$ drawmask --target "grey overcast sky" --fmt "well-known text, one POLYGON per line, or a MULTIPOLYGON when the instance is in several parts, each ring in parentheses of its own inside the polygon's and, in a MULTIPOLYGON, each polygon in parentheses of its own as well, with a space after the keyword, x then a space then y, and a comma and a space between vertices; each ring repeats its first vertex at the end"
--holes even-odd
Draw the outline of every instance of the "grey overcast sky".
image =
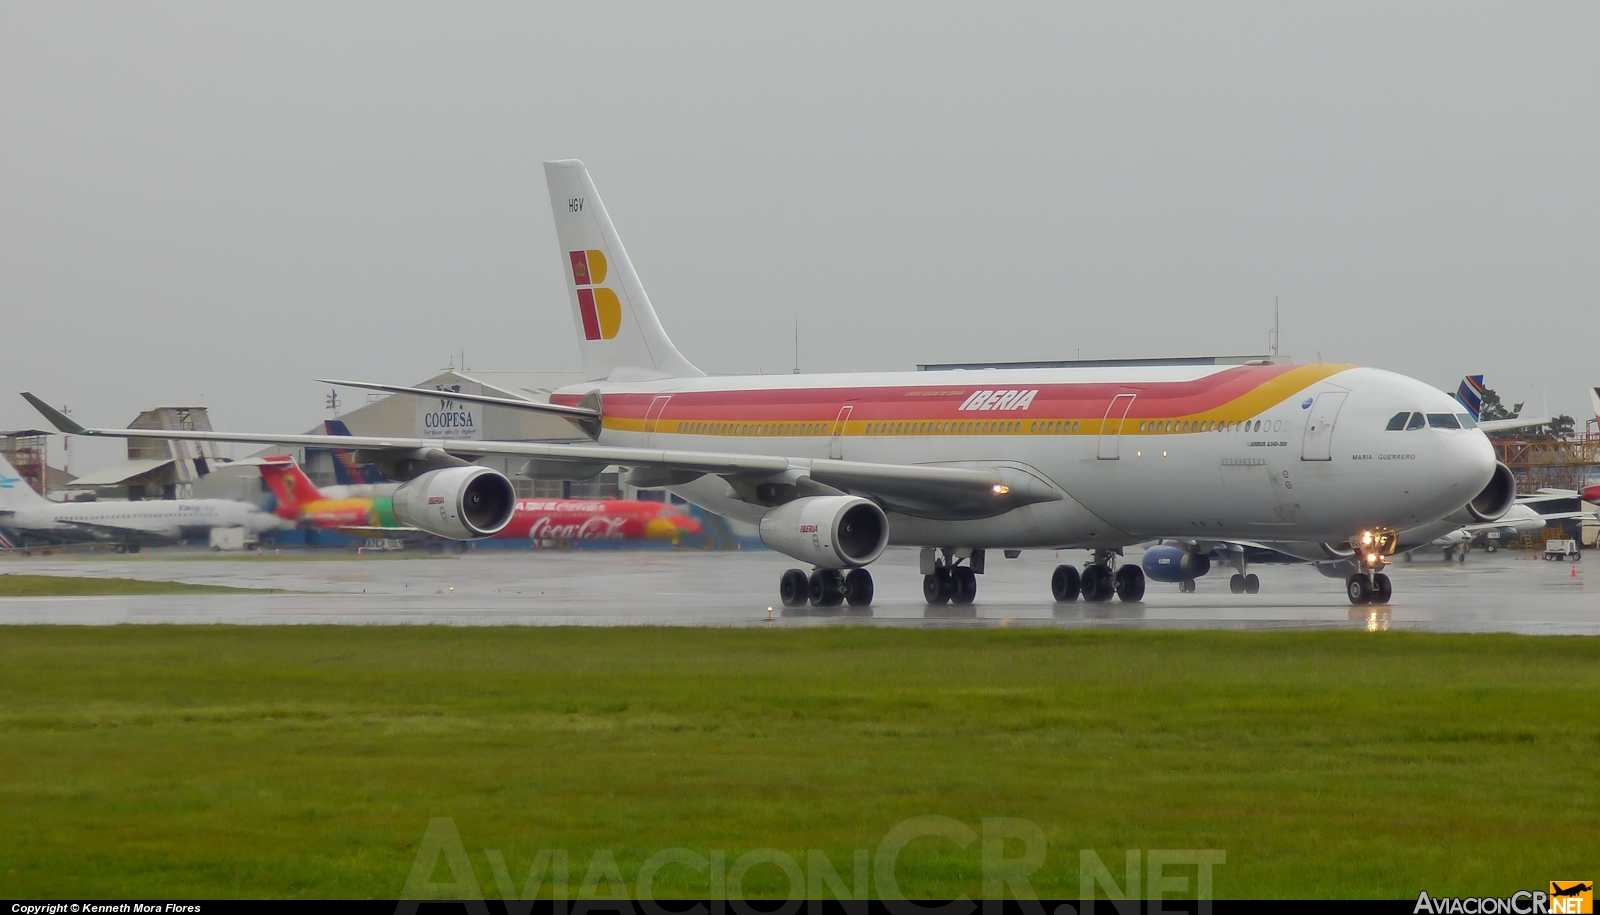
POLYGON ((40 423, 14 391, 32 389, 91 423, 122 425, 154 403, 205 402, 219 428, 299 431, 324 417, 317 375, 415 383, 463 351, 472 369, 561 369, 578 365, 540 163, 553 157, 585 159, 668 330, 689 358, 710 372, 789 371, 796 319, 805 370, 902 369, 919 362, 1262 352, 1276 295, 1281 297, 1284 353, 1391 368, 1450 390, 1470 370, 1506 395, 1588 418, 1587 388, 1600 377, 1600 3, 894 4, 6 4, 0 23, 0 428, 40 423))

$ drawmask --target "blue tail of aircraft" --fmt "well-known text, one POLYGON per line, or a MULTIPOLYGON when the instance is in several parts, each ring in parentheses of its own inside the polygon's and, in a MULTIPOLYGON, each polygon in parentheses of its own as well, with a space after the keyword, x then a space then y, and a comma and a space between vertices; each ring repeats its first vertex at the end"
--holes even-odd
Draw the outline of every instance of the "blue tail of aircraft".
POLYGON ((1475 421, 1480 418, 1484 389, 1483 374, 1465 376, 1455 396, 1458 401, 1466 408, 1475 421))
MULTIPOLYGON (((389 482, 374 464, 359 464, 355 462, 353 452, 347 449, 334 448, 328 449, 333 455, 336 482, 340 485, 372 484, 389 482)), ((343 421, 330 419, 324 422, 326 433, 331 436, 350 436, 351 432, 343 421)))

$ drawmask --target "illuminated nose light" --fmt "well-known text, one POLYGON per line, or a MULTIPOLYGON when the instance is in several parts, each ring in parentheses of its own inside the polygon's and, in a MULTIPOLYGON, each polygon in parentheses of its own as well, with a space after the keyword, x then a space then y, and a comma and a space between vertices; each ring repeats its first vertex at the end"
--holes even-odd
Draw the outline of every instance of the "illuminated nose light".
POLYGON ((1009 486, 1002 484, 995 484, 992 488, 993 492, 998 495, 1004 495, 1010 492, 1009 486))

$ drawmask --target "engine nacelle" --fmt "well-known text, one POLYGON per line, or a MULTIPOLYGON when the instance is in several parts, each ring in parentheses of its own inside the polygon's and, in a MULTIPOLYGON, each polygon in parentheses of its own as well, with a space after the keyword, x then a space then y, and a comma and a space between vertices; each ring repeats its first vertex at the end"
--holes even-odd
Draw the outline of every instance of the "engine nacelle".
POLYGON ((1516 484, 1514 475, 1504 463, 1498 463, 1490 481, 1485 487, 1465 508, 1472 518, 1479 522, 1488 522, 1497 521, 1507 513, 1516 502, 1516 484))
POLYGON ((393 514, 400 523, 440 537, 457 540, 473 540, 493 536, 509 524, 515 510, 516 500, 512 484, 505 476, 489 468, 469 466, 448 468, 430 471, 399 487, 392 496, 393 514))
POLYGON ((1154 581, 1168 583, 1179 583, 1207 575, 1210 569, 1210 560, 1208 556, 1191 552, 1176 546, 1161 544, 1148 548, 1144 553, 1141 564, 1146 576, 1154 581))
POLYGON ((869 500, 853 496, 812 496, 798 499, 775 507, 764 514, 759 525, 761 539, 769 548, 819 568, 840 569, 867 565, 879 557, 887 545, 889 534, 888 519, 881 508, 869 500))

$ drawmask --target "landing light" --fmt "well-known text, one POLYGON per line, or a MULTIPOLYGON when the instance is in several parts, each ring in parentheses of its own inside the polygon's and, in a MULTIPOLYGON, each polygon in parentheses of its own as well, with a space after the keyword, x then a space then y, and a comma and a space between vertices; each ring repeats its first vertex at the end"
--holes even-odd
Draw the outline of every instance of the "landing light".
POLYGON ((1368 552, 1366 555, 1366 561, 1368 565, 1375 565, 1378 560, 1377 554, 1373 552, 1368 552))
POLYGON ((1371 545, 1373 538, 1373 534, 1369 531, 1363 533, 1362 542, 1365 545, 1371 545))
POLYGON ((1009 486, 1002 484, 995 484, 992 488, 993 492, 998 495, 1004 495, 1010 492, 1009 486))

